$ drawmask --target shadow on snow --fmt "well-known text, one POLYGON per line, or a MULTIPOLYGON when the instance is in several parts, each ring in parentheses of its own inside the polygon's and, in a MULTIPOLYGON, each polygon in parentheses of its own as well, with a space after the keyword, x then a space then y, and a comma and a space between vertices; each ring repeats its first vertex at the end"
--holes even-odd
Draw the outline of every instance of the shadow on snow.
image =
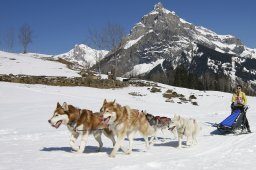
MULTIPOLYGON (((39 151, 50 152, 56 152, 61 151, 68 152, 72 153, 70 152, 76 152, 74 151, 73 151, 71 147, 45 147, 39 151)), ((100 147, 94 146, 86 146, 85 151, 82 153, 97 153, 99 148, 100 147)), ((113 148, 102 147, 101 151, 99 152, 105 152, 109 153, 111 152, 113 148)))

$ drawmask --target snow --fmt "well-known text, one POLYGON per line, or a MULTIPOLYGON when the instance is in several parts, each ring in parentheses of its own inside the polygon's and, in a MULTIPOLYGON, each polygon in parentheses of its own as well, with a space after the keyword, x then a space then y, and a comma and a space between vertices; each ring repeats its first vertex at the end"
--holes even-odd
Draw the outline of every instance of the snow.
POLYGON ((16 75, 21 74, 26 75, 43 76, 41 75, 48 76, 61 76, 74 77, 78 77, 79 75, 77 72, 69 69, 63 64, 58 62, 45 60, 46 57, 52 57, 48 55, 46 55, 29 53, 27 54, 23 54, 9 53, 0 51, 0 74, 12 74, 16 75))
MULTIPOLYGON (((231 99, 231 94, 219 92, 211 91, 206 92, 181 88, 158 84, 162 88, 162 93, 150 93, 147 87, 130 87, 119 89, 100 89, 85 87, 62 87, 38 85, 30 85, 0 82, 0 111, 1 115, 0 124, 0 169, 9 170, 17 169, 32 170, 36 169, 39 170, 51 169, 58 170, 68 170, 73 169, 80 170, 84 169, 97 170, 101 169, 122 170, 152 170, 157 169, 166 170, 175 169, 180 170, 195 169, 206 169, 213 170, 220 169, 224 170, 243 169, 251 170, 255 169, 256 137, 255 133, 237 136, 231 135, 222 136, 209 134, 216 129, 210 125, 213 123, 221 121, 230 114, 229 104, 231 99), (89 137, 86 148, 84 153, 78 154, 70 152, 69 139, 70 135, 66 127, 62 126, 57 130, 51 127, 47 121, 52 115, 58 101, 62 103, 65 101, 78 107, 90 109, 98 112, 105 98, 112 100, 116 99, 118 103, 149 112, 153 114, 173 117, 175 112, 185 117, 193 117, 201 122, 202 130, 198 138, 198 144, 192 147, 185 147, 177 149, 177 140, 166 130, 163 135, 160 131, 157 135, 166 141, 159 140, 145 152, 145 145, 139 134, 135 135, 134 148, 132 155, 126 155, 120 150, 115 158, 110 158, 106 155, 111 152, 112 146, 111 141, 103 136, 104 147, 102 152, 97 153, 98 144, 92 136, 89 137), (171 89, 186 96, 193 94, 197 97, 198 107, 191 104, 166 103, 162 95, 167 89, 171 89), (130 92, 139 92, 147 96, 132 96, 128 94, 130 92)), ((255 131, 256 125, 255 105, 256 97, 248 97, 248 104, 251 106, 247 113, 252 131, 255 131)), ((128 142, 126 139, 123 146, 128 147, 128 142)))
POLYGON ((164 59, 158 59, 157 61, 149 63, 145 63, 136 65, 132 68, 134 69, 130 71, 125 74, 126 76, 133 75, 131 76, 140 75, 146 73, 150 71, 155 67, 160 64, 163 63, 164 59))
POLYGON ((154 10, 148 14, 150 15, 154 15, 159 14, 159 12, 154 10))
POLYGON ((204 27, 200 26, 195 26, 196 30, 198 31, 203 35, 208 35, 208 34, 212 35, 216 35, 216 33, 204 27))
POLYGON ((245 72, 249 73, 250 71, 244 67, 243 70, 245 72))
POLYGON ((53 57, 56 58, 62 58, 68 60, 68 61, 77 63, 83 66, 86 64, 90 66, 92 66, 96 64, 96 57, 100 58, 100 59, 104 58, 109 51, 103 50, 98 50, 91 48, 84 44, 78 44, 80 45, 75 45, 74 49, 72 49, 68 52, 63 54, 60 54, 53 57), (100 56, 102 57, 99 57, 100 56))
POLYGON ((141 22, 137 23, 133 28, 134 28, 138 26, 139 27, 140 26, 141 27, 145 27, 145 25, 141 22))
POLYGON ((175 15, 177 14, 173 11, 170 11, 162 6, 163 5, 157 6, 156 7, 157 3, 154 8, 154 10, 153 10, 149 13, 143 16, 146 17, 144 16, 154 15, 158 15, 160 11, 161 14, 162 13, 175 15))
POLYGON ((256 58, 256 56, 253 52, 252 49, 246 48, 245 49, 240 55, 242 56, 240 57, 251 58, 250 56, 252 56, 252 58, 256 58))
POLYGON ((215 62, 218 62, 209 58, 208 59, 207 65, 210 66, 208 67, 214 71, 214 73, 217 73, 218 67, 218 63, 215 62))
POLYGON ((185 20, 181 18, 180 19, 180 20, 182 23, 192 25, 192 23, 188 22, 185 20))
POLYGON ((230 38, 236 38, 234 36, 230 35, 219 35, 214 32, 213 31, 201 26, 197 26, 195 27, 197 31, 199 31, 202 35, 206 36, 207 35, 211 35, 212 37, 216 37, 220 39, 221 40, 227 39, 230 38))
MULTIPOLYGON (((208 29, 201 26, 196 26, 195 28, 199 33, 196 38, 197 39, 200 41, 204 42, 211 45, 212 44, 214 44, 216 46, 215 50, 220 52, 222 53, 226 53, 224 49, 229 49, 228 53, 231 54, 236 54, 233 50, 235 49, 237 45, 232 43, 232 44, 225 43, 225 40, 235 38, 234 36, 230 35, 219 35, 216 33, 208 29), (210 37, 212 38, 207 38, 206 36, 210 37)), ((256 58, 255 50, 247 47, 245 47, 245 49, 240 55, 241 57, 250 58, 256 58)))
POLYGON ((228 49, 233 50, 236 46, 236 44, 229 44, 223 43, 219 41, 211 41, 220 48, 230 48, 228 49))
POLYGON ((221 53, 225 53, 226 52, 217 47, 215 47, 215 51, 217 51, 221 53))
POLYGON ((134 40, 129 40, 124 47, 124 49, 128 49, 129 48, 138 42, 144 35, 141 36, 134 40))

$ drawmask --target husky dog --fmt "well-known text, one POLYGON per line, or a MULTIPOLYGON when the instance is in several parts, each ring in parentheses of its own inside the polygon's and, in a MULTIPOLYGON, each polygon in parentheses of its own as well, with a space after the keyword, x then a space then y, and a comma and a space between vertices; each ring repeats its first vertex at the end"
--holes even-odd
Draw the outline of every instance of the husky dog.
POLYGON ((102 133, 104 133, 107 137, 111 139, 113 143, 113 145, 115 144, 115 140, 112 131, 102 126, 102 117, 101 117, 97 114, 95 114, 88 110, 84 109, 82 110, 75 107, 64 102, 62 107, 58 102, 56 108, 54 111, 53 115, 48 121, 53 127, 58 128, 62 124, 66 125, 71 133, 70 144, 73 150, 78 151, 76 152, 82 153, 84 150, 86 142, 87 139, 89 134, 92 133, 99 144, 99 152, 102 148, 103 144, 101 138, 102 133), (80 147, 75 146, 75 141, 76 141, 80 134, 81 134, 81 140, 80 147), (77 124, 81 125, 82 123, 86 129, 82 131, 81 127, 79 127, 80 131, 76 130, 77 124), (86 120, 86 123, 83 121, 86 120))
MULTIPOLYGON (((147 113, 144 110, 144 112, 149 123, 155 130, 155 131, 156 132, 160 129, 163 134, 164 134, 163 130, 166 129, 167 129, 171 131, 174 135, 176 135, 174 129, 171 130, 169 128, 169 126, 171 122, 171 118, 165 117, 155 116, 151 114, 147 113)), ((151 139, 150 142, 154 141, 152 140, 157 140, 156 133, 151 139)))
POLYGON ((198 134, 200 130, 200 127, 198 123, 195 119, 189 118, 190 119, 180 117, 180 116, 175 115, 171 122, 169 126, 170 129, 176 128, 177 129, 178 137, 178 148, 181 148, 182 140, 183 136, 186 136, 187 138, 186 144, 187 146, 192 145, 196 143, 197 143, 196 137, 198 134))
POLYGON ((147 150, 149 147, 148 136, 149 136, 154 133, 154 128, 150 126, 149 122, 148 122, 144 113, 134 109, 132 109, 127 106, 122 106, 115 101, 111 102, 107 102, 107 100, 105 99, 102 106, 100 111, 103 113, 103 120, 105 124, 109 125, 110 129, 113 130, 114 134, 117 136, 117 140, 112 151, 109 156, 111 157, 115 157, 116 153, 120 147, 126 154, 130 154, 132 152, 133 138, 134 133, 138 131, 141 133, 144 138, 146 145, 147 150), (123 141, 126 136, 128 137, 129 143, 129 148, 127 152, 122 146, 123 141))

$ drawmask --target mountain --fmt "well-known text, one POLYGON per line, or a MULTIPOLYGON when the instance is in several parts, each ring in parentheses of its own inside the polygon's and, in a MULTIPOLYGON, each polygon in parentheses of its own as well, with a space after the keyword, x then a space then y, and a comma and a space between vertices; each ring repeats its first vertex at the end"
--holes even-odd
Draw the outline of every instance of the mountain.
POLYGON ((131 29, 130 34, 125 37, 115 51, 111 51, 101 62, 102 70, 106 72, 110 70, 115 64, 115 60, 117 57, 117 74, 125 76, 139 76, 147 79, 178 86, 207 90, 212 90, 231 91, 236 83, 244 85, 250 94, 255 93, 256 87, 256 70, 254 67, 256 64, 256 49, 247 48, 237 37, 230 35, 220 35, 208 29, 201 26, 196 26, 179 17, 176 13, 165 9, 161 3, 154 5, 154 10, 148 14, 143 16, 141 20, 131 29))
POLYGON ((96 58, 100 58, 101 59, 109 52, 105 50, 98 50, 91 48, 84 44, 78 44, 80 45, 75 45, 74 49, 72 49, 68 52, 63 54, 60 54, 53 57, 56 58, 61 58, 73 63, 76 63, 82 66, 88 67, 88 68, 96 64, 96 58))

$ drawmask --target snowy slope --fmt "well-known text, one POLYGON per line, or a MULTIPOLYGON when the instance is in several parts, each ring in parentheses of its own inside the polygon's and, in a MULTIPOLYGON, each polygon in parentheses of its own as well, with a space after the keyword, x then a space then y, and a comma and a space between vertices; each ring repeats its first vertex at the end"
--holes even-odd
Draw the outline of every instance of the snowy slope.
MULTIPOLYGON (((244 135, 235 136, 231 135, 223 136, 209 134, 216 129, 209 124, 222 121, 230 112, 230 102, 231 94, 211 91, 205 92, 168 86, 164 85, 160 85, 163 92, 168 89, 172 89, 179 93, 183 94, 187 97, 191 94, 196 95, 199 106, 195 106, 191 104, 166 103, 161 93, 150 93, 147 87, 129 87, 121 89, 99 89, 83 87, 56 87, 40 85, 31 85, 15 84, 0 82, 0 112, 1 116, 0 123, 0 170, 11 170, 17 169, 32 170, 43 170, 47 169, 60 170, 82 170, 86 169, 95 170, 105 169, 110 170, 152 170, 156 169, 167 170, 173 169, 178 170, 185 170, 189 169, 193 170, 204 169, 214 170, 218 169, 227 170, 243 170, 241 169, 251 170, 255 169, 256 137, 255 133, 244 135), (85 153, 81 154, 71 153, 69 145, 69 134, 66 128, 62 126, 57 130, 51 127, 47 121, 51 116, 58 100, 61 103, 65 101, 81 108, 91 109, 98 112, 105 97, 110 100, 116 99, 118 103, 149 112, 156 115, 162 115, 172 117, 174 113, 178 113, 186 117, 193 117, 199 120, 202 125, 202 130, 198 139, 198 145, 190 148, 186 148, 176 149, 177 142, 169 132, 165 131, 165 135, 159 132, 158 136, 167 139, 164 141, 159 141, 146 152, 144 143, 139 133, 135 136, 133 153, 130 155, 125 155, 120 151, 115 158, 110 158, 106 155, 112 150, 112 145, 109 139, 103 137, 104 148, 102 152, 98 153, 96 151, 98 145, 91 135, 88 141, 85 153), (139 92, 145 95, 140 97, 128 95, 129 92, 139 92)), ((254 113, 256 109, 256 97, 248 97, 249 103, 251 107, 248 111, 248 117, 251 124, 252 132, 256 129, 255 123, 256 117, 254 113)), ((124 144, 128 148, 127 139, 124 144)))
POLYGON ((126 77, 133 76, 142 75, 150 71, 156 66, 159 64, 162 64, 164 60, 162 59, 160 59, 154 62, 148 63, 139 64, 133 67, 133 71, 132 69, 131 71, 126 73, 124 76, 126 77))
POLYGON ((27 54, 23 54, 9 53, 0 51, 0 74, 12 74, 16 75, 21 74, 25 75, 46 76, 62 76, 73 77, 77 77, 80 75, 75 71, 71 70, 66 67, 66 65, 56 62, 52 61, 44 60, 45 57, 52 57, 48 55, 38 54, 29 53, 27 54))
POLYGON ((78 44, 80 45, 75 45, 74 49, 72 49, 68 52, 63 54, 60 54, 53 57, 56 58, 62 58, 69 61, 74 63, 78 63, 80 65, 90 67, 96 64, 96 58, 100 59, 100 60, 109 52, 105 50, 98 50, 91 48, 84 44, 78 44))

